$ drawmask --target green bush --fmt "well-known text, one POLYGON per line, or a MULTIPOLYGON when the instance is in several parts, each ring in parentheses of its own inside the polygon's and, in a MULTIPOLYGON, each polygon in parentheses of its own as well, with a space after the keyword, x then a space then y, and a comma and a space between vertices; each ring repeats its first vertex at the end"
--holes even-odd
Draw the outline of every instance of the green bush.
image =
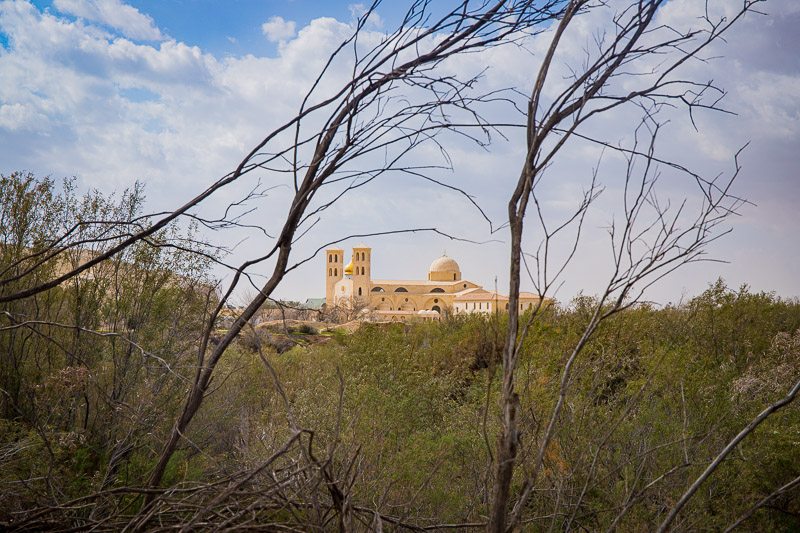
MULTIPOLYGON (((605 322, 577 361, 564 410, 547 453, 537 491, 526 512, 528 517, 551 516, 556 509, 570 509, 556 527, 566 527, 572 515, 585 529, 605 529, 613 522, 622 502, 637 497, 618 525, 619 530, 648 530, 656 527, 663 510, 674 502, 714 456, 767 403, 786 390, 790 377, 800 374, 800 368, 785 368, 788 330, 800 319, 800 306, 768 294, 750 295, 746 288, 736 293, 716 287, 684 305, 658 309, 651 306, 633 307, 605 322), (748 385, 764 392, 735 398, 735 391, 748 385), (709 298, 732 299, 725 305, 706 306, 709 298), (778 368, 786 379, 778 383, 771 377, 778 368), (746 345, 751 355, 740 355, 746 345), (749 365, 736 364, 741 356, 749 365), (708 326, 700 331, 698 321, 708 326)), ((314 429, 318 450, 334 450, 332 468, 337 475, 352 479, 352 495, 366 506, 377 500, 399 515, 435 517, 438 522, 480 521, 489 507, 490 459, 498 429, 499 363, 506 317, 454 316, 440 323, 365 325, 339 343, 295 348, 271 359, 298 425, 314 429)), ((769 422, 741 447, 744 456, 730 460, 682 513, 687 527, 723 528, 753 503, 797 475, 800 453, 795 445, 800 419, 794 407, 769 422)), ((521 490, 521 472, 530 469, 556 397, 562 369, 586 323, 591 300, 583 297, 570 306, 550 309, 535 322, 526 337, 517 376, 521 415, 520 466, 513 490, 521 490)), ((762 510, 755 519, 778 531, 795 528, 796 503, 789 499, 776 502, 784 511, 762 510)), ((286 417, 263 413, 261 430, 287 437, 286 417)), ((268 404, 280 411, 281 403, 275 387, 267 387, 268 404)))

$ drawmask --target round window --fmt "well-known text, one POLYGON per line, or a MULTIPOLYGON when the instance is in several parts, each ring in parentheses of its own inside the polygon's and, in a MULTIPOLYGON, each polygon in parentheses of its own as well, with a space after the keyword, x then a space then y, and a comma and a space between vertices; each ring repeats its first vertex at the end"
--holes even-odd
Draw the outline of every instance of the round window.
POLYGON ((408 302, 408 298, 405 298, 405 302, 408 302))
POLYGON ((434 303, 438 303, 438 299, 436 299, 435 298, 434 303))

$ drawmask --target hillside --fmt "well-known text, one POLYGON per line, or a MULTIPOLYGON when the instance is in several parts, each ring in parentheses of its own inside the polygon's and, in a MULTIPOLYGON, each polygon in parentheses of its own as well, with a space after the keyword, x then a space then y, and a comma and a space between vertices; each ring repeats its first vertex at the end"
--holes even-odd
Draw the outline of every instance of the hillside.
MULTIPOLYGON (((355 530, 380 516, 387 527, 482 529, 488 507, 493 446, 498 434, 499 361, 505 315, 452 317, 440 323, 328 325, 298 321, 262 323, 229 349, 204 409, 168 468, 165 482, 178 491, 160 500, 159 521, 175 525, 213 510, 212 523, 247 524, 253 517, 263 526, 309 530, 325 523, 326 509, 340 501, 355 530)), ((628 309, 603 324, 577 364, 533 497, 524 513, 532 525, 539 521, 563 529, 644 531, 655 528, 661 515, 722 448, 765 407, 785 395, 800 371, 800 303, 742 289, 734 292, 720 283, 680 307, 628 309)), ((126 407, 106 410, 115 371, 113 338, 95 358, 37 374, 27 366, 26 390, 10 408, 24 415, 3 417, 0 522, 10 528, 62 530, 79 518, 104 530, 119 528, 135 515, 138 489, 150 468, 154 448, 170 426, 170 415, 180 406, 180 381, 167 386, 180 361, 129 368, 143 377, 128 383, 126 407), (47 506, 48 492, 56 488, 71 505, 47 506), (92 501, 97 522, 83 511, 81 501, 92 501), (130 507, 113 511, 127 501, 130 507)), ((707 491, 700 491, 681 514, 680 530, 722 529, 758 505, 746 527, 764 531, 793 531, 799 527, 796 480, 800 474, 800 410, 793 404, 777 413, 754 432, 721 467, 707 491)), ((587 319, 592 299, 583 298, 542 314, 524 340, 518 368, 521 426, 518 442, 522 469, 532 469, 545 426, 558 395, 561 368, 587 319)), ((1 337, 7 354, 16 333, 6 328, 1 337)))

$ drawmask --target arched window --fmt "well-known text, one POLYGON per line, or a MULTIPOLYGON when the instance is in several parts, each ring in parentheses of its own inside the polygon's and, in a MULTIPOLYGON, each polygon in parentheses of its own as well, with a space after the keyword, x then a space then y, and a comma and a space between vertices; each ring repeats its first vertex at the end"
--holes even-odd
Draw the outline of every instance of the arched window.
POLYGON ((364 275, 365 275, 365 267, 362 266, 361 269, 361 274, 364 275))
POLYGON ((360 286, 358 290, 358 295, 361 296, 362 294, 362 289, 360 286))
POLYGON ((338 269, 336 268, 334 268, 334 276, 338 276, 338 269))
POLYGON ((454 278, 454 281, 458 280, 456 279, 457 275, 456 273, 455 273, 453 274, 454 278))
POLYGON ((442 293, 446 292, 441 288, 438 288, 438 287, 433 289, 429 292, 434 293, 442 293))
POLYGON ((394 291, 397 292, 409 292, 403 287, 399 287, 394 291))
POLYGON ((328 275, 331 276, 332 276, 333 271, 330 267, 329 270, 329 271, 328 275))
POLYGON ((385 292, 385 290, 381 287, 377 286, 373 288, 372 288, 371 292, 385 292))
POLYGON ((505 305, 505 310, 508 310, 509 309, 509 305, 507 302, 505 305))
POLYGON ((441 310, 439 306, 433 306, 432 309, 432 311, 437 311, 435 312, 441 313, 441 310))
POLYGON ((334 262, 337 263, 338 263, 338 255, 334 255, 334 262))
POLYGON ((333 255, 331 254, 329 254, 329 263, 333 261, 333 255))

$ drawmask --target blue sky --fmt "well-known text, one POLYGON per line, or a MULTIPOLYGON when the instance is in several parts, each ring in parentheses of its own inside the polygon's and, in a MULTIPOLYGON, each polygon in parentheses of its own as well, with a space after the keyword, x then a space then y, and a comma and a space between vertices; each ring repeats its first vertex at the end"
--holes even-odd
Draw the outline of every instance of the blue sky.
MULTIPOLYGON (((205 52, 218 56, 251 54, 258 55, 276 55, 278 43, 267 40, 261 26, 275 16, 295 23, 297 29, 307 26, 312 19, 330 17, 345 21, 351 20, 353 13, 364 8, 365 3, 318 0, 197 0, 147 0, 126 3, 152 19, 154 23, 163 34, 175 40, 198 46, 205 52)), ((401 2, 385 2, 380 10, 381 16, 393 21, 401 14, 401 2)), ((59 10, 53 7, 53 1, 32 1, 40 9, 59 10)), ((76 19, 74 15, 61 13, 68 19, 76 19)))
MULTIPOLYGON (((112 192, 143 180, 152 211, 176 206, 233 168, 254 143, 291 116, 327 54, 350 30, 354 17, 364 7, 350 2, 313 1, 197 0, 124 2, 120 0, 0 0, 0 173, 29 170, 43 176, 76 176, 80 187, 112 192)), ((797 244, 800 147, 800 3, 793 0, 769 0, 761 8, 767 15, 749 17, 708 55, 721 58, 688 66, 685 74, 701 81, 713 80, 728 91, 724 102, 736 115, 701 113, 696 117, 697 132, 680 111, 668 117, 660 149, 710 176, 731 171, 733 154, 750 141, 740 158, 742 170, 734 191, 751 201, 729 227, 734 231, 709 248, 709 257, 728 262, 691 265, 656 284, 646 295, 661 304, 697 294, 721 275, 734 287, 743 283, 785 296, 800 296, 800 248, 797 244)), ((381 179, 343 200, 299 243, 296 261, 308 255, 320 244, 356 233, 428 226, 485 244, 477 245, 425 233, 342 241, 345 250, 363 240, 373 248, 374 277, 424 279, 429 264, 445 250, 460 263, 464 278, 503 291, 507 283, 507 240, 504 232, 492 233, 475 209, 459 195, 417 179, 381 179)), ((509 179, 517 175, 522 139, 512 130, 485 150, 454 140, 448 146, 454 169, 431 172, 431 176, 467 190, 498 226, 503 222, 509 179)), ((567 272, 557 297, 563 301, 582 291, 592 295, 602 287, 608 255, 605 231, 614 215, 612 202, 600 202, 589 218, 582 250, 567 272)), ((524 50, 505 48, 464 58, 449 67, 462 76, 488 69, 482 83, 488 88, 513 87, 525 93, 529 89, 542 41, 531 41, 524 50)), ((576 144, 553 169, 547 202, 555 214, 571 205, 597 162, 598 153, 576 144)), ((322 256, 289 274, 277 296, 299 300, 324 295, 322 256)), ((576 26, 556 60, 561 73, 581 58, 583 44, 608 24, 608 12, 600 12, 576 26)), ((258 203, 248 220, 274 230, 286 209, 287 189, 279 187, 258 203)), ((232 263, 257 254, 270 244, 263 235, 243 232, 208 237, 239 244, 230 259, 232 263)), ((663 24, 694 24, 699 3, 693 0, 671 0, 661 13, 663 24)), ((398 20, 404 4, 385 1, 367 28, 369 39, 377 39, 398 20)), ((628 138, 632 116, 623 114, 593 126, 614 141, 628 138)), ((257 184, 247 182, 216 197, 204 209, 211 214, 257 184)), ((605 158, 600 175, 610 197, 618 187, 613 158, 605 158)), ((694 193, 681 184, 666 182, 665 193, 680 198, 694 193)), ((421 149, 418 162, 436 161, 437 150, 421 149)), ((721 10, 733 10, 741 0, 718 0, 721 10)), ((278 183, 267 173, 252 177, 264 184, 278 183)))

